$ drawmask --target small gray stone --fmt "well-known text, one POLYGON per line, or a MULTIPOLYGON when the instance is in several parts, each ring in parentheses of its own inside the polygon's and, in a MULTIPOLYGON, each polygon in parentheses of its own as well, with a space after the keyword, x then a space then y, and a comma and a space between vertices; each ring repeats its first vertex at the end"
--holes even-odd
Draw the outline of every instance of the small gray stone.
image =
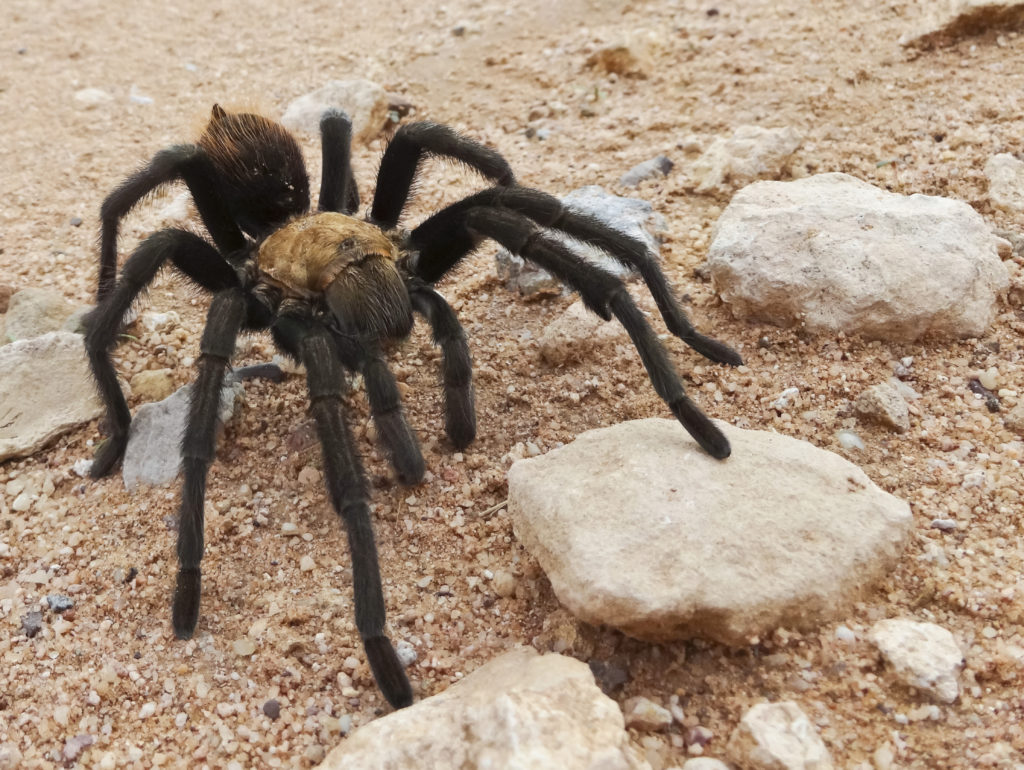
POLYGON ((72 763, 76 762, 82 752, 94 743, 93 735, 83 734, 67 739, 64 745, 62 754, 63 758, 66 763, 72 763))
POLYGON ((28 638, 34 638, 42 629, 42 613, 38 611, 32 611, 25 614, 21 617, 21 629, 28 638))
POLYGON ((71 598, 61 594, 50 594, 45 597, 50 610, 56 613, 60 613, 73 608, 74 602, 71 598))
POLYGON ((625 187, 634 187, 646 180, 667 176, 675 164, 665 155, 660 155, 654 158, 636 165, 619 178, 618 185, 625 187))
POLYGON ((273 721, 275 721, 279 718, 281 710, 281 704, 275 699, 271 699, 263 703, 262 710, 265 715, 273 721))
MULTIPOLYGON (((573 191, 562 198, 563 205, 570 209, 592 216, 609 226, 645 244, 651 254, 657 254, 663 241, 663 234, 667 226, 664 217, 654 211, 650 203, 641 199, 617 196, 598 186, 587 186, 573 191)), ((525 296, 562 293, 562 284, 549 273, 502 248, 495 254, 499 278, 512 290, 517 290, 525 296)), ((585 245, 556 233, 551 233, 587 260, 620 277, 630 275, 630 269, 604 251, 585 245)))
MULTIPOLYGON (((140 483, 153 484, 163 484, 172 481, 178 474, 181 467, 180 444, 187 418, 192 385, 187 385, 161 401, 142 405, 138 410, 131 424, 128 442, 122 466, 122 475, 126 488, 133 492, 140 483)), ((233 415, 237 399, 244 394, 244 387, 232 376, 228 376, 222 389, 219 419, 223 424, 233 415)))

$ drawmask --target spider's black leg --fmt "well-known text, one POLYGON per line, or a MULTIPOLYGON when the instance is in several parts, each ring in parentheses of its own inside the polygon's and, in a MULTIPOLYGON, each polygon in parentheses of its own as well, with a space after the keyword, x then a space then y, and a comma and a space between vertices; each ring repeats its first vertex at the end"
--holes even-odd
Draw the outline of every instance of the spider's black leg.
POLYGON ((442 382, 445 396, 446 432, 456 448, 462 449, 472 442, 476 433, 475 401, 472 374, 472 363, 466 335, 452 308, 440 294, 415 279, 410 279, 410 296, 415 310, 427 319, 432 329, 434 341, 442 350, 442 382))
POLYGON ((377 347, 373 346, 366 349, 361 368, 374 421, 383 444, 390 454, 392 464, 404 484, 415 484, 422 480, 425 470, 425 464, 417 438, 405 418, 396 381, 377 347))
POLYGON ((172 622, 175 635, 182 639, 192 638, 198 618, 201 589, 200 565, 204 546, 204 502, 208 469, 214 457, 221 392, 226 371, 233 355, 238 334, 246 317, 247 303, 245 292, 238 286, 217 293, 212 300, 201 342, 197 377, 192 386, 189 413, 181 449, 184 477, 181 495, 177 549, 179 565, 172 609, 172 622))
POLYGON ((354 214, 359 208, 359 195, 351 163, 351 149, 352 125, 348 115, 341 111, 332 109, 326 111, 321 118, 320 125, 322 145, 322 177, 318 203, 319 210, 354 214))
MULTIPOLYGON (((614 314, 626 329, 638 351, 656 391, 668 405, 679 421, 709 455, 721 459, 729 456, 731 450, 727 439, 687 396, 665 350, 619 278, 587 262, 562 244, 550 238, 530 219, 509 209, 478 207, 464 212, 461 224, 453 220, 448 224, 462 240, 470 239, 474 244, 485 238, 492 238, 511 251, 541 266, 578 291, 587 307, 607 321, 614 314)), ((435 259, 443 257, 446 262, 423 265, 424 274, 443 273, 467 252, 442 251, 435 249, 432 253, 435 259)), ((415 229, 410 237, 414 247, 421 247, 415 229)), ((413 268, 418 274, 421 261, 413 268)))
POLYGON ((396 709, 412 704, 412 690, 402 665, 385 631, 386 614, 376 548, 368 503, 367 482, 343 410, 343 372, 336 347, 327 329, 301 317, 285 316, 276 321, 281 336, 288 347, 297 348, 306 368, 311 407, 322 448, 326 484, 332 504, 345 523, 352 559, 356 622, 374 677, 386 699, 396 709))
POLYGON ((488 179, 500 185, 508 185, 514 183, 514 175, 506 160, 497 152, 442 125, 429 122, 416 122, 403 125, 396 132, 385 151, 378 171, 377 184, 370 217, 371 221, 386 230, 396 226, 408 199, 418 167, 424 156, 439 156, 453 159, 474 169, 488 179))
POLYGON ((195 234, 182 230, 169 229, 156 232, 139 245, 123 266, 120 279, 100 304, 88 314, 84 322, 86 327, 85 344, 92 372, 106 409, 110 435, 96 453, 90 473, 95 478, 105 476, 121 458, 126 445, 131 417, 111 359, 111 351, 115 344, 125 316, 139 294, 144 291, 161 267, 168 261, 203 289, 213 292, 237 285, 238 281, 236 274, 211 245, 195 234))
POLYGON ((438 279, 437 271, 445 264, 443 257, 439 259, 432 252, 451 248, 446 239, 453 231, 458 234, 461 223, 470 209, 480 206, 491 206, 508 209, 524 215, 543 227, 563 232, 573 238, 602 250, 626 266, 638 271, 650 290, 670 332, 681 339, 696 351, 712 361, 737 366, 743 364, 740 355, 730 347, 695 330, 676 298, 660 267, 643 243, 611 227, 590 215, 564 207, 558 199, 541 191, 519 186, 497 187, 482 191, 452 205, 426 220, 413 231, 412 242, 428 244, 420 255, 417 272, 430 282, 438 279))
POLYGON ((245 240, 217 192, 216 172, 205 151, 195 145, 178 145, 158 152, 147 165, 123 181, 104 201, 101 207, 101 228, 98 300, 102 301, 113 289, 117 265, 117 239, 120 220, 145 196, 164 184, 180 179, 185 182, 205 227, 219 250, 226 255, 244 248, 245 240))

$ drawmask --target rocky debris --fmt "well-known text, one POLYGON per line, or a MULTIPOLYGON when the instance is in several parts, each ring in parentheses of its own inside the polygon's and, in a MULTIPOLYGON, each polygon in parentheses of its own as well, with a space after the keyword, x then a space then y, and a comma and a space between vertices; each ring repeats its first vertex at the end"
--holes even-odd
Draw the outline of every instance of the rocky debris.
POLYGON ((905 433, 910 427, 908 405, 899 391, 891 383, 880 383, 870 387, 860 394, 854 403, 854 409, 857 414, 866 420, 880 424, 897 433, 905 433))
POLYGON ((691 164, 689 173, 698 193, 726 191, 761 178, 778 176, 802 141, 802 137, 791 127, 772 128, 750 125, 738 127, 730 138, 717 138, 705 152, 691 164))
POLYGON ((1006 427, 1015 432, 1024 438, 1024 402, 1021 402, 1003 416, 1003 420, 1006 427))
POLYGON ((642 79, 647 77, 647 64, 642 56, 627 43, 617 43, 600 48, 589 56, 585 63, 585 67, 604 73, 627 77, 642 79))
POLYGON ((31 611, 24 614, 21 618, 21 629, 27 638, 34 638, 42 629, 42 613, 38 611, 31 611))
POLYGON ((140 314, 137 321, 146 332, 151 333, 160 333, 170 331, 181 326, 181 319, 179 314, 173 310, 161 312, 157 311, 147 310, 140 314))
POLYGON ((663 154, 634 166, 619 178, 618 184, 623 187, 634 187, 649 179, 667 176, 675 165, 667 156, 663 154))
POLYGON ((997 29, 1012 29, 1024 24, 1024 0, 948 0, 942 3, 925 3, 909 17, 915 19, 915 29, 899 37, 900 45, 926 47, 939 44, 949 44, 961 38, 997 29))
POLYGON ((623 706, 623 711, 626 727, 640 730, 651 731, 663 730, 671 726, 673 720, 670 711, 645 697, 637 696, 627 699, 623 706))
POLYGON ((333 80, 316 90, 295 99, 289 103, 281 120, 282 124, 292 130, 318 135, 320 121, 324 112, 329 109, 338 109, 347 113, 353 123, 353 141, 368 143, 377 137, 387 123, 391 103, 387 92, 380 86, 368 80, 357 79, 353 80, 333 80))
POLYGON ((281 706, 279 701, 275 699, 270 699, 265 702, 262 707, 262 711, 267 717, 273 721, 276 721, 280 716, 281 710, 281 706))
POLYGON ((490 768, 517 770, 551 767, 649 770, 649 765, 633 757, 619 707, 598 689, 586 664, 558 654, 539 655, 531 648, 518 648, 486 664, 445 691, 359 728, 323 760, 323 770, 423 767, 466 770, 490 768))
POLYGON ((790 702, 757 704, 747 711, 729 739, 727 748, 729 759, 746 770, 831 770, 834 766, 829 752, 814 726, 796 703, 790 702))
POLYGON ((607 322, 588 309, 581 300, 577 300, 568 307, 565 312, 545 327, 538 340, 540 356, 545 363, 552 366, 559 366, 586 358, 596 349, 607 343, 619 340, 626 341, 626 333, 620 324, 607 322))
POLYGON ((88 734, 83 734, 68 738, 65 742, 62 753, 65 763, 72 763, 76 762, 83 751, 94 743, 95 740, 93 736, 88 734))
MULTIPOLYGON (((162 484, 170 482, 178 475, 181 465, 180 444, 188 414, 191 384, 179 389, 160 402, 143 404, 138 410, 131 424, 128 441, 122 466, 122 475, 125 486, 129 491, 134 491, 140 483, 151 484, 162 484)), ((244 393, 244 388, 233 373, 227 377, 221 393, 220 418, 222 424, 227 422, 233 415, 237 401, 244 393)))
POLYGON ((50 594, 45 597, 50 610, 58 614, 66 611, 74 607, 74 602, 70 597, 60 594, 50 594))
POLYGON ((1011 212, 1024 212, 1024 163, 1008 153, 1000 153, 989 159, 984 168, 984 172, 989 182, 988 196, 993 206, 1011 212))
POLYGON ((71 303, 67 301, 62 293, 52 289, 29 287, 16 292, 11 295, 6 315, 5 342, 29 339, 51 332, 60 331, 68 318, 77 308, 71 303))
POLYGON ((815 627, 847 605, 895 561, 913 524, 908 504, 880 490, 860 469, 833 453, 775 433, 743 430, 718 422, 734 447, 731 458, 719 462, 704 454, 676 421, 647 418, 581 434, 573 443, 537 458, 520 460, 509 471, 509 509, 517 537, 539 561, 560 601, 582 621, 613 626, 634 637, 657 641, 699 636, 741 646, 777 627, 815 627))
POLYGON ((11 298, 17 290, 14 286, 0 283, 0 314, 6 314, 9 308, 11 298))
MULTIPOLYGON (((576 189, 560 199, 567 208, 592 215, 606 224, 644 243, 653 254, 657 254, 663 241, 663 233, 668 228, 664 217, 655 211, 649 202, 638 198, 618 196, 607 192, 600 186, 594 185, 576 189)), ((525 296, 562 293, 562 284, 546 271, 500 248, 496 255, 498 276, 510 290, 517 290, 525 296)), ((628 275, 630 271, 626 266, 603 251, 590 247, 567 238, 560 239, 589 261, 621 277, 628 275)))
POLYGON ((792 182, 758 182, 739 191, 716 223, 708 256, 708 268, 721 296, 739 316, 751 317, 784 326, 800 325, 813 332, 844 332, 893 341, 913 341, 927 333, 939 337, 955 338, 982 335, 996 314, 997 300, 1009 287, 1009 276, 997 253, 999 242, 980 215, 964 202, 920 194, 907 196, 890 193, 845 174, 828 173, 792 182))
POLYGON ((113 101, 113 96, 101 89, 90 87, 79 89, 73 94, 73 98, 77 106, 83 109, 90 110, 113 101))
POLYGON ((705 757, 695 757, 687 760, 682 766, 682 770, 731 770, 730 766, 721 760, 705 757))
POLYGON ((0 461, 32 454, 63 434, 101 414, 102 407, 95 393, 81 336, 67 332, 53 332, 0 347, 0 443, 0 461))
POLYGON ((888 666, 898 680, 907 686, 923 691, 942 703, 952 703, 959 695, 958 674, 964 664, 963 655, 952 634, 947 630, 935 624, 903 618, 880 620, 872 626, 868 638, 880 651, 888 666))
POLYGON ((134 375, 129 382, 133 395, 146 402, 160 401, 166 398, 174 392, 174 379, 172 370, 167 368, 152 370, 144 370, 134 375))

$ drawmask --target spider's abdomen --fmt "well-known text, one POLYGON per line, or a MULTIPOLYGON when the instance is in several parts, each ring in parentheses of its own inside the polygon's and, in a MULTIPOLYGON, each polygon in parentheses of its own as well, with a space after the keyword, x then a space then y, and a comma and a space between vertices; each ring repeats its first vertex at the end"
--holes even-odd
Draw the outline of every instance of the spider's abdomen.
POLYGON ((336 212, 319 212, 295 219, 269 236, 260 246, 257 259, 261 275, 290 295, 302 297, 322 295, 342 329, 368 333, 381 338, 406 336, 412 325, 412 310, 405 284, 396 266, 398 248, 379 228, 364 221, 336 212))

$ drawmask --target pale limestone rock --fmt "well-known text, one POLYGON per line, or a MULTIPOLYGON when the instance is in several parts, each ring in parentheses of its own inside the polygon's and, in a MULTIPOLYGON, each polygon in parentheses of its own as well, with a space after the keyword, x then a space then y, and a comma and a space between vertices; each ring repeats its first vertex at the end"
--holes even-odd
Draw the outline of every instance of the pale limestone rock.
MULTIPOLYGON (((186 385, 161 401, 143 404, 137 411, 129 429, 129 437, 122 465, 122 475, 125 486, 131 493, 140 483, 156 485, 171 482, 178 474, 181 467, 180 445, 187 419, 192 385, 186 385)), ((219 419, 222 425, 233 417, 237 401, 244 393, 244 387, 234 376, 228 375, 221 392, 219 419)))
POLYGON ((326 757, 320 767, 326 770, 381 770, 393 768, 430 768, 434 770, 534 770, 538 768, 570 768, 584 770, 649 770, 649 765, 633 756, 619 707, 598 689, 587 664, 556 654, 538 655, 532 648, 519 648, 492 661, 444 692, 360 727, 326 757))
POLYGON ((517 537, 541 563, 559 600, 578 618, 595 625, 608 624, 636 637, 658 641, 701 636, 741 646, 778 626, 811 628, 840 612, 895 561, 913 524, 908 504, 880 490, 859 468, 835 454, 783 435, 738 429, 718 422, 733 446, 732 456, 723 462, 709 458, 675 420, 647 419, 584 433, 571 444, 540 457, 517 461, 509 471, 509 507, 517 537))
POLYGON ((130 383, 131 390, 134 395, 146 402, 163 400, 175 391, 173 373, 171 369, 165 368, 156 370, 146 370, 139 372, 132 377, 130 383))
POLYGON ((386 91, 380 86, 368 80, 333 80, 316 90, 297 98, 290 102, 281 120, 282 124, 289 129, 318 135, 321 117, 327 109, 338 109, 347 113, 353 124, 353 141, 368 143, 378 136, 387 122, 390 102, 386 91))
POLYGON ((721 760, 707 757, 697 757, 688 760, 682 765, 682 770, 731 770, 730 766, 721 760))
POLYGON ((672 715, 668 710, 645 697, 637 696, 626 700, 623 706, 623 713, 627 727, 643 730, 652 731, 667 729, 672 723, 672 715))
POLYGON ((709 270, 721 297, 739 315, 786 326, 800 325, 813 332, 843 332, 896 341, 913 341, 925 334, 950 338, 982 335, 996 314, 998 298, 1009 288, 1009 275, 998 255, 998 240, 978 213, 961 201, 922 195, 904 196, 890 193, 845 174, 828 173, 792 182, 758 182, 738 192, 715 225, 708 257, 709 270))
POLYGON ((745 770, 830 770, 834 767, 830 754, 813 725, 796 703, 790 702, 758 704, 747 711, 730 737, 727 748, 730 759, 745 770))
POLYGON ((900 37, 900 44, 906 46, 926 46, 943 43, 950 43, 962 37, 979 34, 992 29, 1015 29, 1024 21, 1024 0, 943 0, 939 2, 932 0, 917 0, 917 8, 911 5, 904 17, 913 20, 913 29, 900 37))
POLYGON ((963 655, 952 634, 936 624, 900 618, 879 621, 872 626, 868 638, 878 649, 898 680, 910 687, 925 691, 942 703, 952 703, 959 695, 958 674, 964 663, 963 655))
POLYGON ((989 181, 988 197, 991 202, 995 207, 1011 212, 1024 212, 1024 163, 1007 153, 1000 153, 989 159, 984 168, 984 172, 989 181))
POLYGON ((538 340, 540 356, 548 365, 557 366, 587 358, 594 350, 608 343, 629 340, 621 324, 605 321, 588 309, 581 300, 577 300, 560 316, 544 328, 538 340))
POLYGON ((0 347, 0 461, 30 455, 61 435, 101 414, 102 406, 95 392, 81 336, 67 332, 53 332, 0 347))
POLYGON ((749 125, 739 126, 730 138, 718 138, 691 166, 689 175, 696 184, 696 192, 701 193, 729 189, 760 178, 777 176, 802 142, 802 137, 791 127, 771 128, 749 125))
POLYGON ((865 419, 882 425, 897 433, 905 433, 910 428, 908 404, 899 391, 892 385, 888 383, 879 383, 868 388, 854 401, 854 408, 858 415, 865 419))
POLYGON ((77 308, 66 300, 62 293, 54 289, 28 287, 16 292, 11 295, 6 316, 5 335, 5 342, 28 339, 60 330, 67 319, 77 308))
MULTIPOLYGON (((667 225, 665 218, 654 210, 650 203, 640 198, 613 195, 595 184, 572 190, 560 200, 566 208, 594 217, 610 227, 646 244, 651 255, 658 255, 667 225)), ((525 296, 562 293, 562 285, 559 280, 543 269, 502 248, 495 255, 498 276, 509 289, 517 290, 525 296)), ((619 277, 630 275, 630 268, 606 252, 560 235, 552 229, 551 236, 562 241, 586 260, 619 277)))
POLYGON ((1017 405, 1003 416, 1005 426, 1024 438, 1024 402, 1017 404, 1017 405))

